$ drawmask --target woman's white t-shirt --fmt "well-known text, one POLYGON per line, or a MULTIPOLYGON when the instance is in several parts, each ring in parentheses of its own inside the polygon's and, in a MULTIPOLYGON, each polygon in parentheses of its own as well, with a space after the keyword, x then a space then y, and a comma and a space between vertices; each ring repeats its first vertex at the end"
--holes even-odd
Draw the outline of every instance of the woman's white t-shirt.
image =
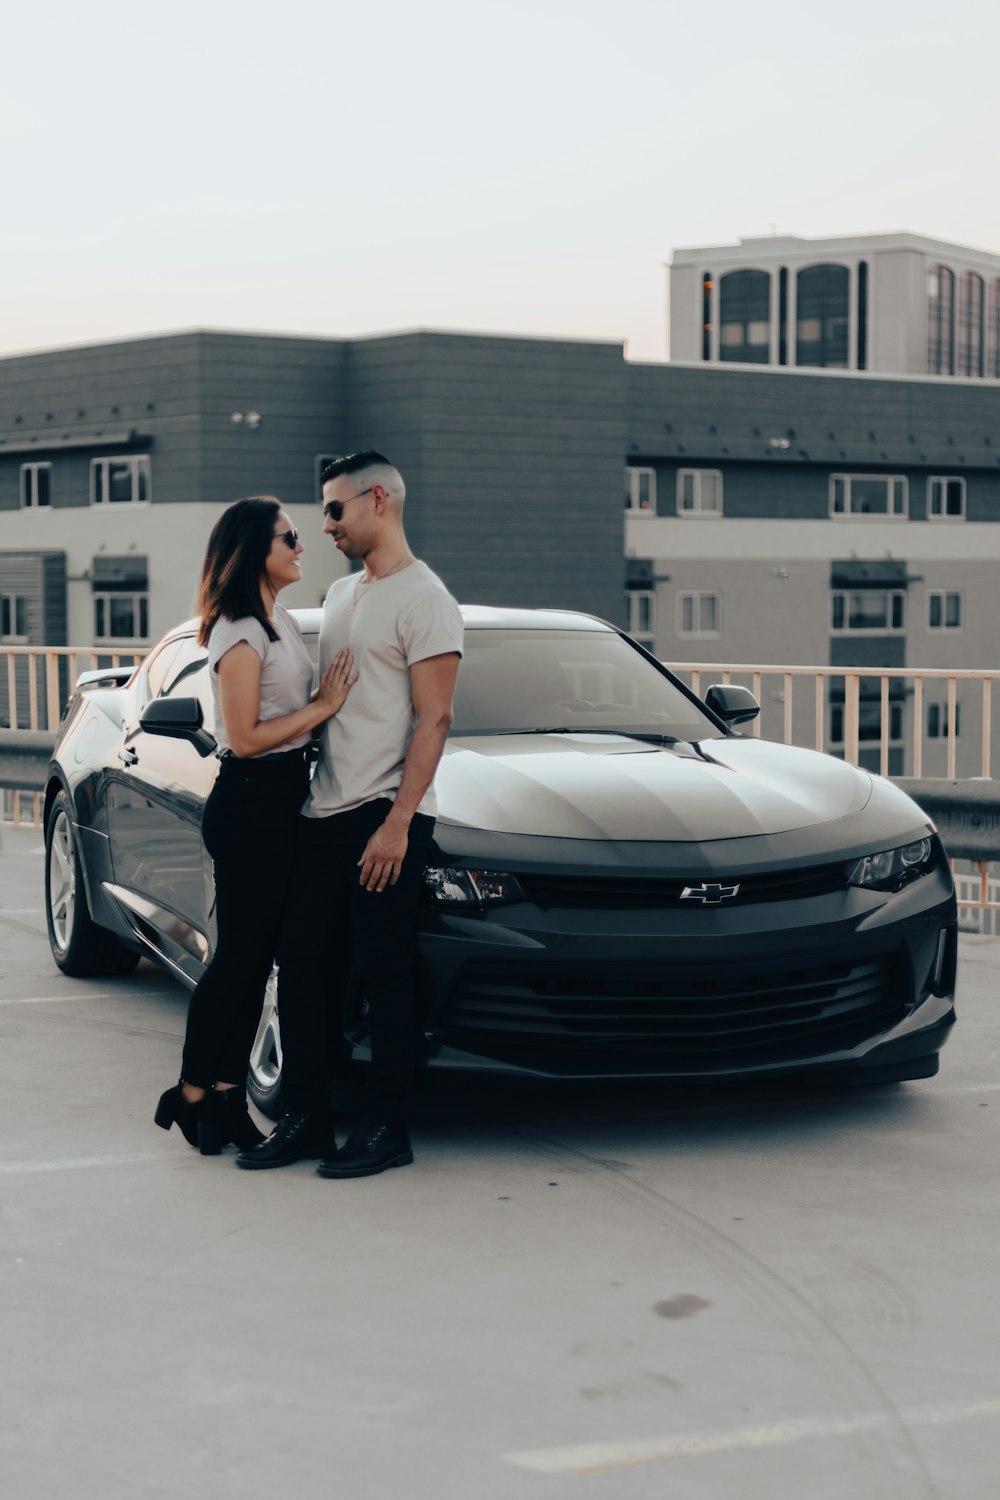
MULTIPOLYGON (((259 720, 268 720, 296 711, 310 702, 313 683, 313 666, 303 642, 299 625, 286 609, 276 603, 273 614, 273 625, 279 636, 279 640, 271 641, 261 622, 250 616, 234 620, 219 618, 213 627, 208 642, 208 655, 215 713, 215 734, 219 754, 231 748, 226 737, 221 709, 218 669, 222 657, 237 644, 245 642, 257 653, 261 662, 259 720)), ((261 754, 271 755, 306 746, 310 739, 310 732, 306 731, 261 754)))

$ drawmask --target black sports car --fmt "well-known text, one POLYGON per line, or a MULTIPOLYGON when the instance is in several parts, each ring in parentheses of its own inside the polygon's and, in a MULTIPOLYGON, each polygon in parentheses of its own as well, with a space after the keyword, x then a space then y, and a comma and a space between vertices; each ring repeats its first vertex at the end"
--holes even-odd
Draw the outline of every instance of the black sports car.
MULTIPOLYGON (((466 607, 467 642, 451 737, 437 778, 440 808, 421 924, 419 972, 426 1060, 430 1065, 572 1077, 740 1075, 824 1069, 867 1082, 931 1076, 954 1019, 957 909, 943 847, 924 813, 894 785, 831 757, 743 735, 733 728, 759 711, 746 689, 719 685, 702 701, 630 638, 600 620, 572 613, 466 607)), ((138 669, 84 674, 64 716, 45 795, 46 888, 49 934, 56 963, 67 974, 126 973, 143 953, 154 957, 193 987, 213 951, 212 870, 200 838, 201 812, 217 768, 206 657, 191 622, 167 634, 138 669)), ((280 1040, 272 984, 266 999, 248 1085, 261 1107, 274 1109, 280 1084, 280 1040)), ((345 1059, 367 1055, 366 997, 355 984, 340 1019, 345 1059)), ((315 646, 321 611, 300 610, 304 637, 315 646)))

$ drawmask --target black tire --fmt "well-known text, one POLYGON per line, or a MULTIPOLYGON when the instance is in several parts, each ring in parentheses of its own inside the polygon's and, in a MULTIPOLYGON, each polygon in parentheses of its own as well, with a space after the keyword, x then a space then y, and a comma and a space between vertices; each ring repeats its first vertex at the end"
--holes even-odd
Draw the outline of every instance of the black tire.
POLYGON ((77 840, 74 832, 71 802, 66 792, 60 792, 54 800, 46 828, 44 893, 48 936, 53 958, 62 972, 73 977, 128 975, 138 963, 139 954, 125 946, 116 935, 94 923, 89 911, 77 840))

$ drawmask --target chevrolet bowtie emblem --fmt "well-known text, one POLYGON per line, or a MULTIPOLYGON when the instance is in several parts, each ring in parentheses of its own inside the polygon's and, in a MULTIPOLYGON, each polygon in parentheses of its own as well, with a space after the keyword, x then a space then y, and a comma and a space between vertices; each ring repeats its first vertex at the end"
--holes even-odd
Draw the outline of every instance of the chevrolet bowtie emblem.
POLYGON ((703 883, 698 886, 684 886, 680 899, 696 901, 706 904, 716 905, 734 897, 739 893, 740 884, 726 885, 715 883, 703 883))

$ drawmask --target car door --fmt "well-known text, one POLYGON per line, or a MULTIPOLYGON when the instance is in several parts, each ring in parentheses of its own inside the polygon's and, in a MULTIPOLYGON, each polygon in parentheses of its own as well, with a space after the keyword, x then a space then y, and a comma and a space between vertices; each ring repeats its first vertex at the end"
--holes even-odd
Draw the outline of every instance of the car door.
MULTIPOLYGON (((213 894, 211 868, 201 841, 201 824, 204 805, 219 767, 215 756, 204 756, 188 741, 146 733, 137 719, 127 730, 119 753, 120 765, 112 771, 108 791, 108 820, 117 898, 130 908, 139 928, 175 964, 195 980, 210 957, 213 940, 211 921, 213 894)), ((197 697, 202 704, 207 729, 212 728, 212 706, 206 650, 192 637, 182 637, 162 672, 148 674, 145 692, 137 697, 137 715, 153 697, 197 697)))

